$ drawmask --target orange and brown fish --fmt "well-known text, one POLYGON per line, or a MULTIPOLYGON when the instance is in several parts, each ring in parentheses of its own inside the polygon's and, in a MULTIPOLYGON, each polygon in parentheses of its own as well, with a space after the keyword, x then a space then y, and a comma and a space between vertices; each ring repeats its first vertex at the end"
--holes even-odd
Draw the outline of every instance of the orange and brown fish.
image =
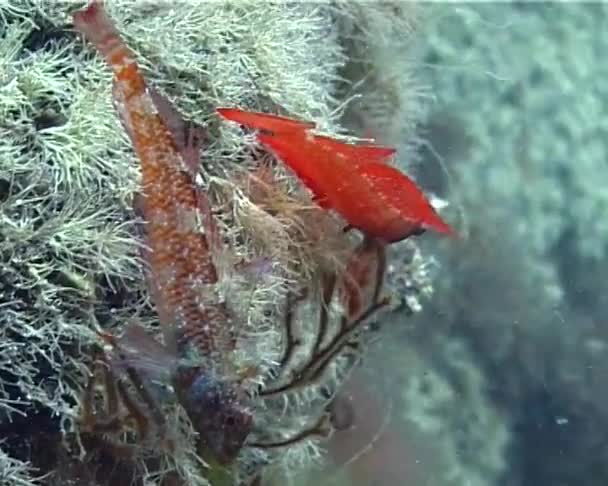
POLYGON ((249 112, 232 108, 219 108, 218 113, 227 119, 260 131, 257 135, 257 140, 286 164, 312 192, 315 200, 321 207, 334 210, 344 218, 349 225, 360 230, 366 235, 387 243, 395 242, 428 229, 451 235, 455 234, 450 226, 443 221, 422 192, 410 178, 385 162, 396 152, 394 148, 368 144, 351 144, 312 133, 315 124, 262 113, 249 112))
POLYGON ((243 401, 243 395, 237 383, 230 378, 230 353, 234 345, 230 316, 215 292, 218 277, 213 255, 219 248, 218 232, 205 194, 199 190, 195 181, 198 164, 199 132, 189 130, 170 104, 147 86, 133 53, 123 41, 100 1, 95 1, 73 15, 74 25, 103 55, 114 74, 113 96, 116 107, 141 163, 142 193, 138 205, 144 219, 148 250, 146 256, 150 269, 150 286, 168 347, 167 352, 175 353, 176 359, 169 359, 155 346, 145 342, 145 333, 126 332, 122 344, 123 349, 132 349, 130 364, 145 354, 147 362, 172 363, 170 371, 178 397, 207 446, 220 462, 229 462, 238 453, 252 426, 252 418, 243 401), (187 349, 198 350, 199 362, 192 366, 186 364, 180 359, 187 349))
POLYGON ((193 137, 182 137, 184 130, 175 126, 179 119, 170 112, 170 105, 148 88, 132 52, 123 42, 100 2, 93 2, 89 7, 74 14, 74 24, 98 49, 114 72, 114 101, 141 163, 142 193, 138 204, 143 215, 149 252, 149 260, 157 308, 165 326, 178 327, 183 330, 184 338, 194 338, 202 352, 208 355, 228 349, 230 345, 230 335, 225 310, 218 303, 212 287, 219 279, 214 265, 209 233, 214 232, 205 196, 198 188, 195 181, 198 159, 197 140, 193 137))

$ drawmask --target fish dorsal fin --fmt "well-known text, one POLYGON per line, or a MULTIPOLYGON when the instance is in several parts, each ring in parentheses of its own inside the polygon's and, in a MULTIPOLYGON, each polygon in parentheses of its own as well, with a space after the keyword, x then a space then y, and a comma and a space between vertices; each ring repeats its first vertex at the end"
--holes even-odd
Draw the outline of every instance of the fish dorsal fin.
MULTIPOLYGON (((201 147, 206 138, 206 130, 201 126, 185 120, 169 100, 152 88, 147 88, 147 92, 163 122, 171 135, 176 147, 183 159, 186 166, 192 177, 196 177, 198 171, 201 147)), ((131 118, 126 107, 125 95, 119 83, 114 80, 112 90, 114 107, 118 114, 119 118, 133 145, 135 144, 131 118)))
POLYGON ((364 143, 356 144, 343 142, 327 136, 319 135, 313 135, 313 142, 317 145, 344 157, 356 163, 379 162, 385 162, 396 153, 396 149, 392 147, 364 143))
POLYGON ((206 138, 206 132, 205 128, 190 121, 186 121, 182 115, 169 100, 153 88, 148 88, 148 93, 154 104, 160 116, 173 138, 174 142, 188 169, 194 178, 198 171, 201 147, 206 138))
POLYGON ((216 111, 223 117, 252 129, 262 130, 274 134, 286 133, 294 131, 312 129, 316 127, 315 123, 302 121, 280 116, 258 112, 249 112, 234 108, 218 108, 216 111))
MULTIPOLYGON (((148 88, 148 92, 161 118, 172 136, 177 149, 182 157, 193 179, 196 179, 198 172, 201 147, 207 136, 205 128, 192 122, 186 120, 169 100, 153 88, 148 88)), ((197 204, 202 220, 204 231, 214 257, 214 262, 217 266, 220 261, 223 250, 220 231, 213 215, 210 202, 206 194, 197 188, 197 204)))

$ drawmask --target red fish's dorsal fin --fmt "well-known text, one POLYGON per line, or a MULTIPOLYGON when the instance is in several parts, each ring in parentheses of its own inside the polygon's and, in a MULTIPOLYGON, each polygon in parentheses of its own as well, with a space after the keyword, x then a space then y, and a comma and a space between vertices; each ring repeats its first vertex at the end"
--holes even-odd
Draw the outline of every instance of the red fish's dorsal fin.
POLYGON ((278 134, 292 131, 312 129, 316 126, 314 122, 306 122, 275 115, 257 112, 249 112, 234 108, 218 108, 216 111, 223 117, 228 120, 238 123, 252 129, 263 130, 274 134, 278 134))
POLYGON ((362 163, 371 162, 384 162, 396 153, 396 148, 370 144, 352 144, 340 141, 326 136, 318 135, 313 135, 313 142, 329 150, 333 150, 336 154, 340 154, 354 162, 362 163))
POLYGON ((373 190, 382 201, 399 212, 404 219, 417 224, 422 229, 429 228, 439 232, 453 236, 456 234, 451 227, 441 219, 420 188, 407 176, 392 166, 380 163, 369 163, 361 166, 358 171, 359 175, 371 184, 373 190))

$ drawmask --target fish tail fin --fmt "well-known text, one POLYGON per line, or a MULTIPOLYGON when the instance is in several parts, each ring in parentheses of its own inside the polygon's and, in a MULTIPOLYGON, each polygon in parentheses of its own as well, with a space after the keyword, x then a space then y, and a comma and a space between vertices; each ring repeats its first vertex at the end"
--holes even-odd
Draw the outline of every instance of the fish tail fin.
POLYGON ((73 21, 75 28, 85 36, 101 53, 106 59, 108 63, 116 71, 130 63, 128 61, 134 60, 133 52, 128 48, 122 39, 114 23, 108 15, 104 7, 104 2, 101 0, 94 0, 88 6, 81 10, 77 11, 73 14, 73 21))

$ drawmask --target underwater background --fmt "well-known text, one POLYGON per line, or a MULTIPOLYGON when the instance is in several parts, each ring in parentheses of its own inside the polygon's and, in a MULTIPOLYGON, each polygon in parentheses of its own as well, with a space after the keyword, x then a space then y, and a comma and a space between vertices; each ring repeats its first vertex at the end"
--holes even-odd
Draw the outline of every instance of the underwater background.
MULTIPOLYGON (((608 483, 608 340, 605 326, 608 236, 608 88, 606 70, 608 7, 603 3, 520 2, 440 3, 414 2, 189 2, 156 12, 153 3, 121 1, 107 3, 128 41, 134 44, 153 83, 163 89, 190 118, 207 123, 213 107, 232 102, 270 110, 276 105, 303 119, 314 119, 325 132, 371 136, 398 149, 397 163, 434 197, 459 238, 442 238, 429 232, 392 248, 386 284, 400 301, 380 318, 379 332, 370 337, 365 361, 339 388, 345 425, 326 443, 277 454, 265 485, 370 486, 533 486, 604 485, 608 483)), ((110 475, 103 467, 112 460, 100 453, 82 467, 72 444, 63 452, 64 434, 74 434, 80 393, 88 373, 85 349, 95 341, 92 322, 110 326, 140 311, 148 319, 143 279, 132 241, 135 232, 127 199, 137 186, 136 164, 110 102, 110 75, 71 28, 70 13, 85 3, 7 0, 0 5, 0 374, 0 486, 40 484, 119 484, 127 470, 113 464, 110 475), (89 473, 91 468, 104 471, 106 483, 89 473)), ((235 132, 214 127, 207 158, 223 160, 245 150, 235 132)), ((186 483, 163 481, 151 473, 142 484, 205 484, 187 458, 182 464, 186 483)))
MULTIPOLYGON (((400 331, 379 359, 393 402, 393 424, 379 441, 380 454, 368 453, 369 469, 380 472, 377 481, 358 480, 351 484, 490 485, 597 485, 607 483, 606 396, 607 363, 606 306, 608 166, 607 124, 608 86, 600 80, 606 67, 599 59, 606 41, 607 4, 599 2, 478 2, 435 6, 430 28, 422 33, 422 60, 433 95, 429 116, 421 128, 428 145, 422 146, 423 161, 415 167, 419 182, 449 201, 463 219, 457 227, 467 235, 460 241, 423 241, 423 251, 432 250, 439 263, 433 297, 405 331, 400 331)), ((354 467, 358 476, 379 474, 354 467)))

